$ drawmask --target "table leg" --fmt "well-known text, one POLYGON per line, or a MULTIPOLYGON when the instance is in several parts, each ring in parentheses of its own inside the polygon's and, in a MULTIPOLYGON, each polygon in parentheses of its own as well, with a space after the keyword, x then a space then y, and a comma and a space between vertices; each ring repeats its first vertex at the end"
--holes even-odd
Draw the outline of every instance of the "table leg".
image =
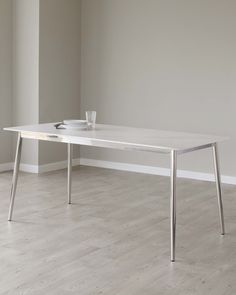
POLYGON ((177 152, 173 150, 171 152, 171 187, 170 206, 170 218, 171 238, 171 261, 174 262, 175 260, 175 248, 176 228, 176 187, 177 167, 177 152))
POLYGON ((223 235, 225 234, 224 217, 223 211, 222 194, 221 186, 220 171, 219 165, 218 150, 217 145, 216 143, 212 145, 213 152, 214 166, 216 183, 217 193, 218 202, 220 219, 221 230, 221 234, 223 235))
POLYGON ((18 137, 16 151, 15 159, 13 176, 12 183, 10 200, 10 204, 8 217, 8 221, 11 221, 12 219, 13 210, 15 197, 17 184, 19 168, 21 155, 22 145, 22 138, 20 133, 19 132, 18 137))
POLYGON ((68 204, 71 204, 71 192, 72 180, 71 176, 72 172, 72 159, 73 149, 73 145, 69 143, 68 144, 68 204))

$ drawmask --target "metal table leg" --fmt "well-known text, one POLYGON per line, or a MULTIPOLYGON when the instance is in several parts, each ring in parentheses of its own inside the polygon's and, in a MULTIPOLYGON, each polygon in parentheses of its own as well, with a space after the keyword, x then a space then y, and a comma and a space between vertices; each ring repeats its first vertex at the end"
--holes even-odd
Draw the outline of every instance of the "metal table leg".
POLYGON ((22 138, 20 133, 19 132, 18 137, 16 151, 15 159, 13 176, 12 183, 11 191, 10 204, 8 217, 8 221, 11 221, 12 219, 13 210, 16 191, 18 176, 19 168, 21 155, 22 145, 22 138))
POLYGON ((220 219, 221 230, 221 234, 224 235, 225 233, 224 217, 223 210, 222 196, 221 185, 220 170, 219 166, 218 151, 217 145, 216 143, 212 145, 213 152, 214 166, 216 183, 217 193, 218 202, 220 219))
POLYGON ((176 187, 177 167, 177 152, 173 150, 171 152, 171 187, 170 206, 170 218, 171 238, 171 261, 174 262, 175 260, 175 248, 176 228, 176 187))
POLYGON ((71 204, 71 192, 72 180, 71 176, 72 172, 72 159, 73 149, 73 145, 69 143, 68 144, 68 204, 71 204))

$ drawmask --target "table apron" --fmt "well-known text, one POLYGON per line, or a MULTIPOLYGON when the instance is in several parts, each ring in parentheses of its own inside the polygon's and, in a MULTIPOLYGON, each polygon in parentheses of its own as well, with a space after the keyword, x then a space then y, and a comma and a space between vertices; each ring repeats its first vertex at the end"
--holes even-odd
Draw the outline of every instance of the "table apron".
POLYGON ((199 146, 198 146, 191 148, 181 150, 177 151, 178 156, 179 155, 187 153, 192 152, 203 149, 211 148, 215 143, 214 142, 212 143, 207 144, 199 146))
POLYGON ((78 145, 92 146, 97 147, 108 148, 127 151, 135 151, 150 152, 166 154, 170 154, 171 150, 162 148, 145 146, 145 145, 134 144, 118 142, 113 142, 104 140, 96 139, 84 138, 80 137, 76 137, 68 135, 67 136, 63 135, 58 135, 39 133, 34 133, 21 131, 20 133, 22 138, 38 140, 53 142, 68 143, 78 145))

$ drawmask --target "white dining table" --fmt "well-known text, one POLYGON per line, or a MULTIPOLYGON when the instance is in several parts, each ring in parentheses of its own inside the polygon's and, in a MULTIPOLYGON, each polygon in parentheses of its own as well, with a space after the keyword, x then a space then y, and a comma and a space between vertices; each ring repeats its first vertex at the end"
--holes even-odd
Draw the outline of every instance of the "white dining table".
POLYGON ((57 129, 54 123, 41 124, 4 128, 4 130, 17 132, 18 136, 15 159, 9 211, 8 220, 12 221, 13 210, 20 162, 23 139, 30 139, 66 143, 68 146, 68 203, 71 204, 72 164, 72 145, 78 145, 93 146, 98 147, 116 149, 133 152, 136 151, 170 154, 170 242, 171 262, 175 261, 176 220, 176 189, 177 167, 177 158, 181 155, 203 149, 212 149, 214 164, 215 177, 221 229, 221 234, 224 235, 225 231, 222 198, 220 174, 218 155, 218 143, 223 141, 227 138, 218 136, 181 132, 177 132, 149 129, 127 127, 110 125, 96 124, 96 128, 92 130, 79 130, 57 129))

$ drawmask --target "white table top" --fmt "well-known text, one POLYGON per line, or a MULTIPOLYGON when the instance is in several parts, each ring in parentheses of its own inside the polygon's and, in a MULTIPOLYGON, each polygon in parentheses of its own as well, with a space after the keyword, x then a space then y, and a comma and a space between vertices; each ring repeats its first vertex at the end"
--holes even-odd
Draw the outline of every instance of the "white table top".
POLYGON ((54 123, 31 125, 15 127, 4 128, 4 130, 19 132, 21 132, 22 137, 38 139, 42 140, 62 142, 94 146, 103 147, 132 150, 137 150, 159 152, 169 152, 173 150, 185 152, 206 147, 214 143, 226 140, 228 138, 213 135, 209 135, 189 133, 166 131, 151 129, 134 128, 128 127, 110 125, 96 124, 96 130, 84 130, 80 131, 74 130, 57 129, 54 127, 54 123))

